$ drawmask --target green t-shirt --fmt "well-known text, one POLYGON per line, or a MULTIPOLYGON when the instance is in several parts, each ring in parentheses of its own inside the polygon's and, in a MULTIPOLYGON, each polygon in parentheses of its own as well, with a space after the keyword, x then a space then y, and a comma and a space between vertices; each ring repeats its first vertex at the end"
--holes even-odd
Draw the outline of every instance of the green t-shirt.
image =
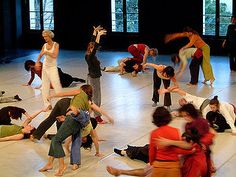
POLYGON ((85 110, 83 111, 88 111, 90 110, 90 106, 88 96, 82 89, 81 92, 73 97, 70 103, 70 106, 76 107, 78 109, 85 110))
POLYGON ((22 126, 14 125, 0 125, 0 138, 1 138, 14 135, 19 134, 23 133, 22 132, 23 127, 22 126))

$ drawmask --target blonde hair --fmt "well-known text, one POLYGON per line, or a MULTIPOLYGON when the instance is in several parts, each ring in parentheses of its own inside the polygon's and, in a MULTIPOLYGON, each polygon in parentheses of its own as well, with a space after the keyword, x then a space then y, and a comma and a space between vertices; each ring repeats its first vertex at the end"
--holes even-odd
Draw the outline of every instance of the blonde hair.
POLYGON ((44 30, 42 33, 42 35, 47 35, 51 38, 54 38, 54 33, 50 30, 44 30))

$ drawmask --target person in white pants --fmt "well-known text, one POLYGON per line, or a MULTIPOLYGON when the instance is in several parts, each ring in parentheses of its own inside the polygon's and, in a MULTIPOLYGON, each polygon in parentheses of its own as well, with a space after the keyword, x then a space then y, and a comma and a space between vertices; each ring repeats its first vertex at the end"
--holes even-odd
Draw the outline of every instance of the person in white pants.
POLYGON ((58 43, 53 41, 52 39, 54 38, 54 34, 52 31, 48 30, 43 30, 42 35, 46 43, 44 44, 40 53, 37 59, 37 61, 35 65, 36 69, 40 66, 40 60, 44 54, 45 57, 43 62, 42 79, 42 94, 44 105, 44 107, 48 109, 48 110, 52 109, 52 108, 51 104, 49 99, 48 101, 48 97, 50 93, 50 85, 51 83, 56 93, 58 93, 62 91, 62 87, 60 81, 57 66, 57 58, 59 51, 59 45, 58 43))

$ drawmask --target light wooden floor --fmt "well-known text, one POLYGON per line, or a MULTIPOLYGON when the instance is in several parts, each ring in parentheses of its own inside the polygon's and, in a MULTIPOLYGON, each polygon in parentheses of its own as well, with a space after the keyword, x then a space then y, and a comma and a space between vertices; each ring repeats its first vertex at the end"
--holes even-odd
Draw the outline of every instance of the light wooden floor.
MULTIPOLYGON (((130 169, 144 167, 145 163, 118 156, 113 153, 113 147, 125 148, 127 144, 134 145, 143 145, 148 143, 149 133, 154 127, 151 122, 151 117, 153 110, 151 98, 152 96, 152 70, 148 70, 147 72, 139 74, 138 77, 133 78, 129 75, 125 75, 121 76, 115 73, 104 73, 101 78, 102 94, 102 108, 112 116, 116 120, 115 125, 99 125, 97 129, 100 138, 107 140, 100 143, 101 151, 104 155, 101 159, 94 156, 94 148, 91 153, 82 149, 82 164, 80 169, 72 172, 70 165, 63 176, 98 177, 110 176, 106 171, 106 166, 111 165, 121 168, 130 169)), ((49 140, 41 139, 39 143, 34 143, 28 140, 5 142, 0 142, 0 176, 5 177, 34 177, 53 176, 58 166, 58 162, 55 160, 55 167, 52 171, 43 173, 37 171, 46 163, 50 142, 49 140)), ((12 104, 0 104, 0 108, 9 105, 13 105, 24 108, 31 114, 42 107, 41 91, 33 88, 41 83, 37 77, 32 87, 24 87, 20 85, 26 83, 30 76, 24 69, 23 64, 25 60, 30 59, 36 60, 37 54, 33 54, 29 56, 15 59, 10 64, 0 65, 0 81, 1 85, 0 90, 6 90, 5 96, 10 96, 18 94, 22 97, 22 101, 12 104)), ((193 94, 204 97, 211 97, 217 94, 220 99, 236 104, 236 73, 230 73, 227 57, 217 56, 212 56, 211 60, 216 80, 213 88, 200 83, 194 87, 189 87, 185 85, 189 80, 189 70, 185 70, 185 76, 180 83, 180 87, 193 94)), ((236 162, 236 138, 229 133, 219 133, 213 146, 213 157, 217 170, 216 177, 236 177, 236 170, 235 166, 236 162)), ((66 72, 78 77, 86 79, 87 71, 87 66, 84 57, 84 51, 66 51, 61 49, 58 60, 58 65, 66 72)), ((101 61, 102 66, 115 65, 117 60, 130 55, 126 52, 113 52, 99 51, 98 55, 101 61)), ((170 64, 170 56, 159 55, 155 61, 151 58, 147 59, 151 62, 156 62, 162 64, 170 64)), ((37 127, 42 120, 46 117, 48 113, 42 113, 38 118, 34 119, 32 124, 37 127)), ((182 130, 184 122, 180 119, 177 118, 171 123, 182 130)), ((172 110, 178 107, 177 99, 180 97, 172 93, 172 110)), ((80 85, 64 89, 65 90, 71 90, 79 87, 80 85)), ((47 132, 55 132, 55 125, 47 132)), ((204 80, 201 72, 200 81, 204 80)), ((65 162, 69 162, 68 156, 65 162)), ((58 101, 54 99, 53 104, 58 101)), ((22 123, 18 120, 16 123, 22 123)))

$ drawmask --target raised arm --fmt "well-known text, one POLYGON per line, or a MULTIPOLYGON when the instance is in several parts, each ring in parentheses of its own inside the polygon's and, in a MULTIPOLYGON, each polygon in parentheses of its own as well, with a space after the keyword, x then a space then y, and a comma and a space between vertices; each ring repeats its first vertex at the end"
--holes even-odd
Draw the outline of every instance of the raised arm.
POLYGON ((107 113, 94 103, 91 103, 91 106, 92 110, 93 110, 100 113, 106 117, 108 119, 110 123, 114 124, 114 119, 110 117, 107 113))
POLYGON ((44 54, 44 45, 46 44, 44 44, 38 56, 37 60, 35 64, 35 66, 39 66, 41 64, 39 62, 41 58, 44 54))
POLYGON ((147 45, 145 48, 145 52, 143 56, 143 60, 142 64, 145 64, 147 62, 147 58, 149 54, 150 49, 147 45))

